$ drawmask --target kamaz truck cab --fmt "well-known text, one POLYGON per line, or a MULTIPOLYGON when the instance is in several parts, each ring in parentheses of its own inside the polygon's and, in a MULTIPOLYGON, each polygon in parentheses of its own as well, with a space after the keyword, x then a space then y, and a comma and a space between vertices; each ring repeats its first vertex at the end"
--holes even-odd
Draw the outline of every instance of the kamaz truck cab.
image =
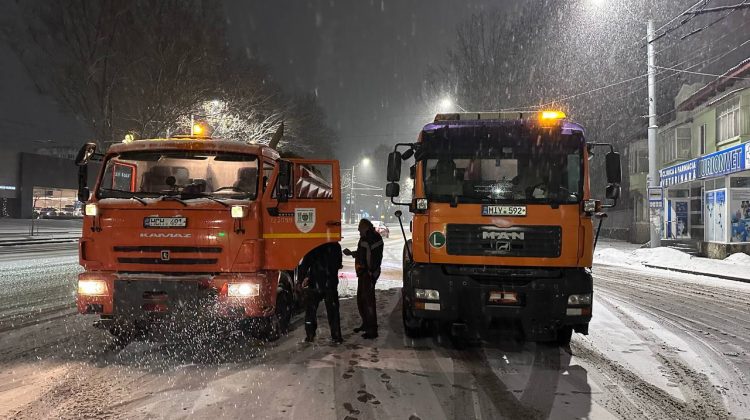
POLYGON ((583 127, 567 120, 561 111, 535 113, 472 113, 440 114, 420 132, 417 142, 398 144, 389 156, 387 194, 395 204, 408 205, 413 217, 411 226, 412 240, 407 241, 404 251, 403 323, 407 335, 414 336, 426 333, 430 325, 440 325, 455 335, 473 336, 510 327, 522 331, 527 340, 569 342, 573 330, 587 335, 591 315, 593 286, 591 271, 594 243, 593 218, 604 217, 601 201, 592 199, 589 182, 591 175, 589 161, 595 148, 602 145, 609 148, 606 158, 608 183, 606 197, 615 201, 619 197, 620 169, 619 156, 610 145, 586 142, 583 127), (415 159, 410 172, 414 187, 411 202, 397 203, 402 160, 415 159))
POLYGON ((85 271, 78 276, 77 306, 79 313, 99 316, 98 325, 108 329, 123 342, 159 323, 178 317, 205 317, 241 323, 273 339, 287 329, 293 307, 293 275, 300 261, 311 250, 341 240, 339 166, 336 160, 282 159, 276 151, 267 146, 193 136, 132 141, 111 146, 104 154, 97 154, 94 143, 83 145, 76 162, 79 166, 79 200, 86 202, 79 257, 85 271), (102 166, 92 192, 88 189, 86 166, 91 159, 102 160, 102 166))

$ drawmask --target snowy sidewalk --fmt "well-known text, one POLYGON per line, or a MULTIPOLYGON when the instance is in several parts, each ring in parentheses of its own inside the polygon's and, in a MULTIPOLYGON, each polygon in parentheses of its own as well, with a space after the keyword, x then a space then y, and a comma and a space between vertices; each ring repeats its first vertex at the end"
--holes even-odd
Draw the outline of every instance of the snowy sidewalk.
POLYGON ((28 219, 0 219, 0 246, 7 246, 31 244, 44 243, 52 243, 73 242, 78 240, 81 234, 82 224, 81 220, 50 220, 46 219, 33 221, 34 233, 35 234, 31 235, 31 229, 32 221, 28 219))
POLYGON ((719 260, 692 256, 688 254, 668 247, 650 248, 641 248, 637 245, 619 241, 600 241, 594 255, 594 264, 622 266, 633 268, 652 268, 739 281, 750 282, 750 255, 742 253, 735 253, 723 260, 719 260))

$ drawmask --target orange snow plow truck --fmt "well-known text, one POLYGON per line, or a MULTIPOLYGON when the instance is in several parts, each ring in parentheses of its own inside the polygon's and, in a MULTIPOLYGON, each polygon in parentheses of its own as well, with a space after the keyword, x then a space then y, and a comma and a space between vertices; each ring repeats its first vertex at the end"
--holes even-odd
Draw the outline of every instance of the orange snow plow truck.
POLYGON ((528 113, 468 113, 440 114, 422 129, 417 142, 398 144, 389 156, 386 193, 394 203, 408 206, 413 216, 411 223, 412 240, 407 241, 404 251, 403 322, 406 335, 414 336, 440 329, 456 337, 481 335, 505 330, 522 331, 526 340, 569 342, 573 331, 586 334, 592 314, 592 260, 595 243, 592 219, 603 220, 602 207, 612 207, 620 194, 620 157, 608 143, 586 143, 582 126, 568 121, 562 111, 528 113), (606 148, 607 204, 592 198, 589 181, 591 174, 589 160, 600 146, 606 148), (398 203, 402 162, 414 157, 409 177, 413 180, 412 200, 398 203))
POLYGON ((300 261, 312 249, 339 241, 341 237, 341 217, 339 163, 331 160, 284 159, 270 147, 192 136, 178 136, 174 138, 131 141, 111 146, 104 154, 97 153, 95 143, 83 145, 76 160, 79 170, 79 200, 86 202, 79 257, 85 271, 78 276, 77 306, 79 313, 98 315, 97 325, 107 329, 119 339, 126 342, 158 323, 188 314, 198 314, 233 325, 246 325, 272 339, 287 330, 294 305, 294 272, 300 261), (88 191, 86 166, 90 160, 102 160, 101 167, 93 191, 88 191))

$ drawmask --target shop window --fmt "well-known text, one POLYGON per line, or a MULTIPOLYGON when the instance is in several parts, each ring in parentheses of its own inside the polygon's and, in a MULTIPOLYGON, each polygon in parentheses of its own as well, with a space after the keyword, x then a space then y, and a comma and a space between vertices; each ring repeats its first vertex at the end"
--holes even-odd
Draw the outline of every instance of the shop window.
POLYGON ((731 139, 735 137, 739 136, 740 128, 739 97, 735 98, 735 99, 727 101, 717 107, 716 113, 717 115, 717 143, 731 139))
POLYGON ((730 180, 730 187, 733 188, 750 188, 750 177, 732 177, 730 180))

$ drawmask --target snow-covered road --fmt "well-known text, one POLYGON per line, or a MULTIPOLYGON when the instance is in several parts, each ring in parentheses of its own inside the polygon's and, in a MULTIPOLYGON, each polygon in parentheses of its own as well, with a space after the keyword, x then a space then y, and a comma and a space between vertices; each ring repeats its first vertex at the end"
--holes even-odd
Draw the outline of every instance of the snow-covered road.
MULTIPOLYGON (((301 344, 304 333, 299 316, 290 335, 270 344, 237 339, 225 341, 197 338, 186 341, 136 342, 117 350, 107 334, 91 327, 92 318, 74 315, 72 300, 78 268, 74 248, 26 249, 23 254, 0 255, 0 418, 259 418, 340 419, 401 418, 406 419, 589 418, 750 418, 749 384, 750 368, 750 285, 650 269, 595 265, 595 304, 590 336, 574 335, 570 351, 547 345, 503 341, 455 351, 445 338, 406 339, 400 323, 399 284, 402 240, 395 228, 387 241, 383 280, 379 282, 378 303, 381 336, 370 342, 350 332, 360 322, 353 298, 341 299, 344 345, 328 346, 324 308, 320 313, 319 342, 314 345, 301 344)), ((345 297, 354 293, 351 260, 346 261, 341 289, 345 297)), ((345 231, 344 246, 354 247, 354 233, 345 231)))

